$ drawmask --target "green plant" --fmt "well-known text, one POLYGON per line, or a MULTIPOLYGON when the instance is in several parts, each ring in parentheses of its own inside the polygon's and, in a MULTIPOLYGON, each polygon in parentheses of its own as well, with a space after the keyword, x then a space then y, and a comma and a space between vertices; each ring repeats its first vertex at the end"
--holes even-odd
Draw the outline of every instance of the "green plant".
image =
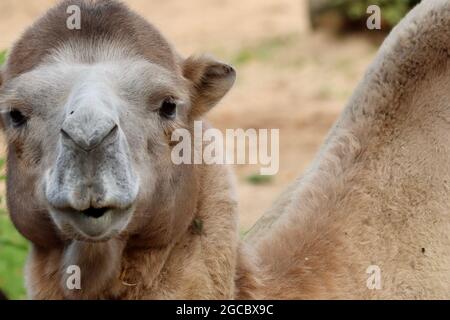
POLYGON ((0 51, 0 65, 2 65, 6 59, 6 51, 2 51, 1 53, 0 51))
MULTIPOLYGON (((21 299, 25 297, 25 291, 23 283, 23 268, 28 250, 28 243, 16 230, 12 224, 6 211, 2 208, 0 208, 0 288, 5 291, 9 298, 14 299, 21 299)), ((0 171, 4 171, 5 160, 1 157, 0 162, 0 171)), ((3 197, 0 197, 0 205, 4 207, 3 197)), ((4 180, 5 175, 1 174, 1 180, 4 180)))
POLYGON ((23 239, 13 226, 7 214, 4 210, 0 210, 0 288, 5 291, 5 292, 10 299, 21 299, 25 298, 25 292, 23 280, 23 266, 24 266, 28 250, 28 245, 25 239, 23 239))
POLYGON ((381 11, 381 16, 386 26, 391 27, 395 26, 406 14, 410 9, 420 2, 420 0, 309 0, 312 26, 317 26, 317 17, 324 13, 331 12, 336 12, 347 21, 359 22, 368 18, 367 10, 370 5, 376 5, 380 7, 381 11))
POLYGON ((271 183, 273 179, 273 176, 268 175, 252 174, 248 176, 247 175, 246 180, 251 184, 258 185, 271 183))
POLYGON ((399 22, 406 14, 410 9, 420 2, 420 0, 357 0, 359 1, 351 0, 329 0, 337 7, 351 20, 359 20, 367 17, 367 8, 371 5, 377 5, 381 8, 382 18, 388 25, 393 26, 399 22))
POLYGON ((270 38, 266 39, 259 43, 250 46, 246 46, 242 48, 232 57, 231 61, 233 65, 242 65, 249 62, 257 60, 266 60, 268 59, 281 48, 282 48, 292 43, 295 38, 295 34, 287 34, 287 35, 270 38))

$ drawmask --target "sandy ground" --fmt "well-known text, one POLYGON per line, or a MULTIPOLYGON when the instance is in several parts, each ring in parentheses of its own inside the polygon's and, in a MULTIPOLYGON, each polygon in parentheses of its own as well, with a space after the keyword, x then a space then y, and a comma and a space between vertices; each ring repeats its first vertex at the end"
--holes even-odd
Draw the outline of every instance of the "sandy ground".
MULTIPOLYGON (((249 165, 233 166, 237 175, 242 229, 247 230, 269 206, 285 187, 304 171, 311 161, 330 127, 336 119, 376 51, 376 46, 361 35, 337 38, 323 33, 311 33, 308 27, 305 0, 297 0, 127 0, 128 4, 154 24, 164 33, 183 55, 206 52, 212 53, 220 59, 233 63, 239 73, 235 88, 208 117, 219 129, 234 128, 275 128, 280 130, 280 171, 269 183, 258 185, 250 183, 247 178, 259 171, 259 166, 249 165)), ((0 0, 0 49, 9 47, 23 29, 48 8, 56 0, 0 0)))

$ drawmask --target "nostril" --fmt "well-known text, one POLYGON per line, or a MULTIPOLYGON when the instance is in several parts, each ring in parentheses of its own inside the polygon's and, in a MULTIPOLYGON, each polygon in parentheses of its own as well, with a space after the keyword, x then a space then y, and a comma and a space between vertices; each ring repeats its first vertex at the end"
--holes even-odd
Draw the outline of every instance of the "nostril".
POLYGON ((116 123, 107 135, 106 135, 104 139, 105 139, 110 136, 113 136, 118 130, 118 126, 116 123))
POLYGON ((102 208, 95 208, 91 207, 83 211, 81 211, 82 214, 88 217, 95 218, 95 219, 100 218, 111 208, 106 207, 102 208))
POLYGON ((63 136, 68 139, 71 139, 70 135, 62 128, 61 127, 60 131, 63 136))

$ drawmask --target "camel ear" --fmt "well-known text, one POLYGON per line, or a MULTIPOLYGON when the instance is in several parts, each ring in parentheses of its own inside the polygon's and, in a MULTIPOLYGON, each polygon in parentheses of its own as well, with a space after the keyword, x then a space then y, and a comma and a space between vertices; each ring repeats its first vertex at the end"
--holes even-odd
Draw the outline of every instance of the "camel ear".
POLYGON ((208 56, 201 56, 197 57, 191 57, 185 60, 183 64, 183 76, 190 81, 191 85, 192 108, 191 115, 193 117, 197 117, 202 115, 208 111, 222 99, 225 94, 229 91, 235 82, 236 74, 235 70, 229 65, 219 62, 208 56))

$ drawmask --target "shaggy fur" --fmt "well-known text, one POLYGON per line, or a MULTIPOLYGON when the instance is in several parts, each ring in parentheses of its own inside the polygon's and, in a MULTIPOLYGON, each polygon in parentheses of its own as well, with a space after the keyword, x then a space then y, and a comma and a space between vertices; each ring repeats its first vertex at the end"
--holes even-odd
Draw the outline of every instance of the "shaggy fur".
MULTIPOLYGON (((23 199, 10 207, 11 214, 20 231, 34 243, 27 267, 27 284, 30 297, 40 299, 88 298, 140 299, 151 298, 227 299, 272 298, 282 299, 373 298, 450 298, 450 240, 448 234, 450 223, 450 138, 450 110, 448 106, 450 87, 448 63, 450 44, 450 4, 444 0, 428 0, 419 5, 393 30, 338 121, 332 130, 307 174, 288 189, 242 242, 238 241, 236 204, 232 181, 225 167, 197 165, 191 176, 192 188, 176 201, 192 204, 192 213, 180 216, 177 230, 170 233, 171 239, 162 242, 143 230, 103 243, 85 243, 75 246, 83 255, 70 250, 76 241, 63 241, 43 213, 38 220, 35 216, 21 214, 24 198, 31 194, 29 184, 22 186, 17 171, 26 168, 16 157, 9 157, 9 173, 16 172, 16 178, 8 183, 9 196, 23 199), (92 277, 84 281, 87 291, 75 294, 63 290, 64 266, 72 256, 77 256, 85 268, 91 266, 92 277), (366 269, 371 265, 380 266, 382 290, 368 290, 366 269), (105 259, 100 257, 111 250, 116 254, 105 259)), ((204 60, 179 58, 152 28, 150 35, 158 40, 150 47, 144 46, 150 60, 154 61, 161 58, 160 50, 171 53, 160 63, 173 72, 184 72, 184 76, 191 81, 192 101, 200 106, 191 117, 200 116, 224 94, 206 93, 214 86, 218 68, 205 68, 204 60)), ((50 50, 37 40, 34 48, 26 46, 30 37, 39 37, 42 25, 52 35, 49 15, 32 31, 28 31, 12 52, 4 76, 6 84, 17 75, 35 67, 50 50)), ((122 6, 108 2, 126 27, 131 23, 125 16, 131 14, 122 6)), ((97 10, 106 5, 106 1, 97 1, 97 10)), ((94 36, 102 28, 87 30, 94 36)))
POLYGON ((353 95, 347 107, 329 135, 308 173, 291 187, 267 214, 265 219, 273 223, 269 229, 257 225, 247 239, 254 244, 268 277, 264 283, 272 298, 364 298, 403 299, 450 298, 450 243, 448 233, 450 226, 449 179, 450 81, 448 65, 450 44, 450 3, 446 1, 423 1, 392 32, 383 45, 377 57, 353 95), (369 277, 366 271, 371 264, 381 268, 381 290, 368 290, 366 282, 369 277))

